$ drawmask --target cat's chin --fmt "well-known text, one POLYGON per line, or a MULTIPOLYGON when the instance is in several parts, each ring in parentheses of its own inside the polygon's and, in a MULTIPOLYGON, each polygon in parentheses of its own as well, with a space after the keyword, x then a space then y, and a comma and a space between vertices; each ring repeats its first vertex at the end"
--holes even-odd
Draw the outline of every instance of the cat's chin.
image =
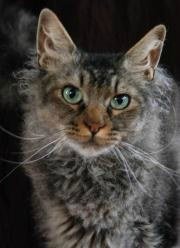
POLYGON ((72 141, 70 143, 69 141, 69 146, 76 152, 83 156, 88 158, 92 157, 96 157, 101 155, 106 154, 110 152, 113 146, 112 144, 110 145, 102 146, 94 144, 88 143, 79 143, 72 141))

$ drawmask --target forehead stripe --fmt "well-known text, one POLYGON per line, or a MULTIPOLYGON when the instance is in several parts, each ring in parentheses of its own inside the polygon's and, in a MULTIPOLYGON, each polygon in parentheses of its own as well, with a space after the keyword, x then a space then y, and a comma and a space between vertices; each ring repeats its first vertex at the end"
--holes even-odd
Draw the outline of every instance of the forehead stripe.
POLYGON ((80 80, 80 87, 83 87, 84 83, 84 77, 83 73, 80 73, 80 78, 79 76, 80 80))
POLYGON ((115 93, 119 92, 118 91, 118 87, 119 81, 117 76, 113 76, 111 80, 111 86, 115 93))

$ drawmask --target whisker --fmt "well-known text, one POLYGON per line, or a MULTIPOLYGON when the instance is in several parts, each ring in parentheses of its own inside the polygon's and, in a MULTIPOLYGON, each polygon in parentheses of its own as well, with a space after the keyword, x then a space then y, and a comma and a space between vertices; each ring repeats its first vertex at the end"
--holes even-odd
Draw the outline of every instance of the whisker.
MULTIPOLYGON (((61 139, 62 141, 62 137, 59 137, 59 138, 49 143, 42 147, 37 151, 29 157, 22 162, 18 163, 18 165, 14 168, 6 175, 1 179, 0 178, 0 183, 1 183, 8 177, 16 170, 20 167, 26 164, 30 164, 38 161, 45 157, 50 155, 55 149, 54 148, 60 148, 55 146, 49 153, 44 155, 41 157, 35 160, 31 160, 31 158, 32 158, 36 155, 41 151, 48 147, 49 146, 55 143, 55 142, 58 143, 61 139)), ((17 163, 17 162, 7 160, 3 159, 6 162, 17 163)))
MULTIPOLYGON (((57 147, 58 141, 57 143, 51 151, 40 157, 36 159, 32 160, 25 162, 27 161, 23 162, 22 161, 22 165, 31 164, 35 162, 39 161, 46 157, 47 157, 57 149, 59 149, 59 147, 57 147)), ((63 146, 63 143, 62 144, 63 146)))
MULTIPOLYGON (((125 145, 126 143, 126 147, 123 148, 129 149, 129 151, 136 155, 138 155, 138 157, 142 160, 144 160, 152 163, 163 171, 168 174, 168 176, 172 179, 175 184, 177 184, 176 179, 175 181, 174 176, 178 176, 179 178, 180 174, 177 172, 176 172, 173 170, 165 166, 159 162, 154 158, 151 156, 146 152, 142 150, 138 151, 138 150, 134 148, 134 146, 128 143, 123 142, 122 144, 125 145)), ((140 149, 139 147, 138 149, 140 149)))
POLYGON ((61 140, 62 138, 63 137, 58 137, 60 138, 56 139, 49 143, 40 148, 40 149, 30 156, 22 162, 21 163, 21 164, 25 164, 26 162, 27 161, 28 161, 40 152, 51 145, 61 140))
MULTIPOLYGON (((23 163, 21 163, 19 165, 14 168, 6 175, 0 180, 0 184, 12 174, 14 173, 12 172, 14 172, 23 165, 25 164, 23 163)), ((38 161, 50 155, 55 149, 54 148, 58 149, 56 148, 58 147, 54 147, 48 154, 46 154, 43 156, 35 160, 31 160, 31 161, 25 163, 26 164, 30 164, 38 161)))
POLYGON ((0 130, 9 135, 17 139, 24 140, 33 140, 42 139, 46 136, 42 135, 37 135, 40 137, 23 137, 13 133, 10 131, 6 129, 2 126, 0 124, 0 130))
MULTIPOLYGON (((38 137, 24 137, 16 134, 8 130, 2 126, 0 124, 0 130, 5 133, 11 136, 12 137, 17 138, 15 139, 26 140, 40 140, 48 137, 52 137, 50 136, 46 136, 42 134, 33 134, 37 136, 38 137)), ((67 131, 68 129, 66 128, 64 128, 57 131, 58 132, 51 134, 54 135, 58 134, 63 131, 67 131)))
POLYGON ((126 164, 125 162, 124 164, 124 160, 122 156, 122 152, 121 154, 120 150, 118 155, 117 150, 115 147, 113 150, 114 155, 115 155, 119 162, 121 162, 119 159, 119 154, 122 161, 122 163, 123 165, 127 176, 130 184, 130 186, 133 192, 134 192, 133 184, 130 176, 128 168, 126 164))
MULTIPOLYGON (((51 138, 53 138, 51 137, 59 134, 62 132, 66 131, 67 129, 65 128, 63 129, 62 129, 56 132, 51 135, 47 136, 45 136, 42 138, 36 140, 45 139, 43 140, 51 138)), ((31 150, 24 152, 26 151, 13 151, 9 153, 11 154, 28 154, 32 152, 37 150, 36 148, 31 150)), ((5 158, 0 158, 1 161, 8 162, 12 163, 17 164, 17 162, 4 159, 5 158)), ((19 137, 21 137, 20 135, 19 137)))
MULTIPOLYGON (((147 193, 147 191, 139 181, 136 176, 132 169, 127 161, 125 157, 122 153, 123 152, 121 152, 122 158, 124 162, 129 170, 131 174, 135 180, 137 184, 142 191, 143 192, 149 196, 152 197, 149 193, 148 191, 147 193)), ((120 152, 120 150, 116 147, 115 148, 117 152, 120 152)))
POLYGON ((16 165, 20 163, 20 161, 16 161, 10 160, 4 158, 0 158, 0 161, 4 162, 10 165, 11 164, 16 164, 16 165))
POLYGON ((0 184, 6 179, 15 171, 20 167, 22 166, 20 164, 14 168, 1 179, 0 180, 0 184))
POLYGON ((176 135, 177 131, 177 117, 175 108, 172 104, 172 107, 174 115, 174 124, 173 133, 171 138, 169 142, 164 146, 163 146, 159 149, 153 152, 148 153, 151 154, 156 154, 161 152, 168 148, 172 143, 176 135))

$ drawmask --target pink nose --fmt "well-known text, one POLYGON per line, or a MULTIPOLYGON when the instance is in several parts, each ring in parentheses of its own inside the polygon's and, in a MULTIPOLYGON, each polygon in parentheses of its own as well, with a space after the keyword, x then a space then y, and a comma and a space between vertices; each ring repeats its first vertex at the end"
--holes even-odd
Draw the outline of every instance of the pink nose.
POLYGON ((85 120, 84 119, 84 123, 88 128, 91 132, 92 134, 96 134, 99 130, 105 126, 105 124, 103 123, 95 123, 85 120))

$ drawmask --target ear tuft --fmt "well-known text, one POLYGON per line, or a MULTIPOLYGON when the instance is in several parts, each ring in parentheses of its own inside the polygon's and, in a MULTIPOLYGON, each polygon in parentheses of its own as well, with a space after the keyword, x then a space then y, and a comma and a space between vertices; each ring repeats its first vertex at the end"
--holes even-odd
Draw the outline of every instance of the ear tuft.
POLYGON ((166 29, 164 25, 158 25, 151 30, 134 46, 127 52, 125 56, 125 60, 124 64, 127 70, 134 72, 143 72, 145 76, 148 80, 152 80, 154 75, 154 71, 158 65, 163 47, 166 34, 166 29))
POLYGON ((43 9, 40 14, 39 18, 37 34, 37 46, 38 62, 41 68, 48 69, 51 63, 57 59, 59 57, 63 59, 67 56, 72 53, 75 48, 75 46, 73 42, 65 29, 57 17, 51 10, 47 9, 43 9))

